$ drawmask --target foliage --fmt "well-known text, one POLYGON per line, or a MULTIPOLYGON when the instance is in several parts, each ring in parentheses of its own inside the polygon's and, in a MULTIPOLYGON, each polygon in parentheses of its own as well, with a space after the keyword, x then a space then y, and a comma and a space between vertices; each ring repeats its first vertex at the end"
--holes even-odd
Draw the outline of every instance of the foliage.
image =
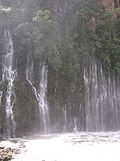
POLYGON ((44 55, 44 56, 47 60, 49 65, 51 65, 56 71, 61 65, 61 59, 59 47, 60 45, 57 34, 59 34, 56 29, 57 27, 57 23, 52 17, 52 15, 50 11, 48 10, 43 10, 45 11, 39 10, 36 15, 37 16, 33 17, 33 24, 34 22, 33 33, 34 37, 36 37, 36 39, 34 39, 35 45, 36 43, 35 54, 40 54, 44 55))
POLYGON ((102 59, 105 64, 113 69, 117 72, 119 72, 120 60, 120 40, 119 35, 120 33, 118 27, 120 24, 119 19, 114 18, 110 13, 107 13, 105 12, 103 19, 98 21, 96 33, 97 37, 97 42, 99 42, 99 46, 97 46, 97 50, 98 49, 102 59))
POLYGON ((120 24, 119 17, 120 16, 114 15, 119 13, 119 8, 112 10, 105 10, 101 7, 102 8, 98 7, 98 5, 97 1, 92 0, 86 1, 82 2, 82 5, 79 6, 79 10, 77 12, 76 10, 77 16, 77 22, 72 31, 71 38, 73 42, 74 51, 75 50, 76 50, 78 54, 77 58, 80 58, 87 55, 94 54, 99 55, 103 64, 104 64, 108 67, 113 69, 117 72, 119 72, 120 70, 120 30, 119 28, 120 24), (91 31, 90 27, 90 23, 91 17, 95 18, 96 27, 96 31, 95 32, 91 31))

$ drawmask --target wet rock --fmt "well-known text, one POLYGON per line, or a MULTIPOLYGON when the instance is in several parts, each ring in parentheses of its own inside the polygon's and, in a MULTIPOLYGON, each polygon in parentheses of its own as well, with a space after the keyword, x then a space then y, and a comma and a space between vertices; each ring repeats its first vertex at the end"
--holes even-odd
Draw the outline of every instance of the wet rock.
POLYGON ((12 148, 9 147, 9 148, 4 149, 4 152, 8 153, 12 153, 12 148))
POLYGON ((25 144, 23 143, 21 143, 19 147, 20 148, 25 148, 25 144))
POLYGON ((4 149, 4 147, 0 145, 0 150, 3 149, 4 149))
POLYGON ((14 149, 12 150, 14 154, 20 154, 21 152, 22 151, 18 148, 16 149, 14 149))

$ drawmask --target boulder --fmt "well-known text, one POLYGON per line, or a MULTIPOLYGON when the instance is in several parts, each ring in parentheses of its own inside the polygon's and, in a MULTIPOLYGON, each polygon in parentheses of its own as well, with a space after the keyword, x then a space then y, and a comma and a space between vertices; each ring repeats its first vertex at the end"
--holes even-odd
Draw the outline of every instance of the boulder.
POLYGON ((8 153, 3 150, 4 151, 0 152, 0 160, 3 161, 7 161, 12 159, 12 153, 10 153, 12 152, 8 153))
POLYGON ((13 148, 13 153, 16 154, 20 154, 21 152, 22 151, 18 148, 14 149, 13 148))

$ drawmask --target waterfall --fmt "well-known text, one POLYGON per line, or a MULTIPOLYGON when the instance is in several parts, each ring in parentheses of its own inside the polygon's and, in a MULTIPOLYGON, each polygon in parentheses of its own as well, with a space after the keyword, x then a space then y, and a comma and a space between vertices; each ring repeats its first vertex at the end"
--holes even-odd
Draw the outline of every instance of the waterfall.
POLYGON ((33 61, 31 62, 29 55, 28 58, 26 70, 26 80, 28 81, 32 88, 34 94, 37 101, 38 103, 39 101, 39 93, 38 93, 36 88, 34 87, 33 82, 33 61))
POLYGON ((5 30, 4 33, 6 45, 6 53, 3 59, 3 63, 2 78, 2 82, 7 81, 8 84, 7 85, 6 97, 5 110, 6 112, 7 132, 8 137, 15 137, 15 123, 14 119, 13 106, 15 101, 14 84, 13 85, 16 76, 16 72, 13 68, 13 55, 14 57, 13 53, 14 53, 13 47, 13 43, 11 35, 9 30, 5 30))
POLYGON ((77 118, 74 118, 74 125, 73 123, 74 127, 73 130, 74 132, 78 132, 77 122, 77 118))
POLYGON ((40 95, 39 103, 39 107, 41 122, 42 122, 41 126, 42 128, 45 133, 49 131, 49 114, 48 103, 46 98, 47 90, 47 85, 48 81, 47 83, 48 78, 47 77, 48 73, 47 66, 46 67, 44 62, 44 65, 42 67, 41 74, 41 78, 39 86, 39 97, 40 95))
POLYGON ((42 67, 41 72, 39 75, 40 80, 39 85, 39 86, 37 89, 33 84, 33 73, 34 75, 33 68, 33 62, 31 62, 29 55, 28 57, 28 61, 26 71, 26 79, 29 83, 31 86, 36 99, 38 104, 40 120, 40 126, 41 132, 46 133, 50 132, 49 131, 48 128, 49 130, 49 114, 48 103, 46 98, 47 90, 47 72, 48 74, 47 68, 45 64, 45 62, 42 67))
POLYGON ((101 64, 100 60, 99 60, 94 57, 89 57, 84 69, 84 74, 85 94, 85 109, 86 131, 99 131, 112 130, 116 130, 120 127, 119 124, 119 111, 120 103, 119 98, 120 94, 119 81, 117 77, 115 81, 115 73, 111 72, 110 70, 105 73, 101 64))
POLYGON ((66 132, 67 130, 67 108, 65 104, 65 107, 63 109, 63 118, 64 122, 62 123, 64 123, 63 128, 63 132, 66 132))

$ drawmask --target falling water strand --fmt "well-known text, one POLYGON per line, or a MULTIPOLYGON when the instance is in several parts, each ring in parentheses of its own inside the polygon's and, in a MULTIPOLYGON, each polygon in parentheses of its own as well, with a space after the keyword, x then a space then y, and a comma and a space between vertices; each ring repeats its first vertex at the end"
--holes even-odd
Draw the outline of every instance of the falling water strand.
POLYGON ((39 101, 39 93, 38 93, 36 88, 34 87, 33 82, 33 62, 30 62, 30 58, 28 55, 28 59, 26 71, 26 80, 28 81, 32 88, 34 94, 37 101, 38 103, 39 101))
POLYGON ((3 92, 1 88, 2 84, 2 79, 0 82, 0 104, 1 106, 3 92))
POLYGON ((8 137, 15 137, 15 123, 14 118, 13 107, 15 100, 14 85, 13 83, 15 79, 16 75, 16 71, 14 70, 13 69, 13 43, 10 32, 8 31, 10 30, 5 30, 4 32, 6 43, 6 54, 5 54, 3 62, 2 81, 6 81, 9 83, 7 84, 6 99, 5 107, 6 113, 7 130, 7 133, 8 137))
POLYGON ((49 131, 49 113, 48 104, 46 96, 47 90, 48 77, 48 73, 47 66, 46 67, 44 62, 44 65, 42 67, 41 74, 41 78, 39 86, 39 97, 40 95, 39 102, 39 106, 40 116, 42 124, 41 126, 44 133, 48 133, 49 131))
POLYGON ((36 99, 38 104, 40 116, 40 128, 41 132, 46 133, 50 132, 49 131, 48 128, 49 130, 49 116, 48 103, 46 98, 47 88, 47 72, 48 74, 47 68, 44 64, 42 67, 42 68, 41 72, 39 76, 40 80, 39 86, 37 89, 33 84, 33 64, 34 66, 33 62, 29 62, 32 60, 30 60, 30 56, 28 56, 28 59, 26 71, 26 79, 29 83, 31 86, 36 99))
POLYGON ((77 122, 77 118, 74 118, 74 123, 73 121, 74 125, 73 132, 78 132, 77 122))
POLYGON ((117 87, 117 80, 115 80, 115 73, 113 73, 110 71, 107 72, 107 77, 105 71, 103 71, 103 68, 100 61, 94 57, 90 58, 89 56, 87 64, 84 69, 84 74, 85 94, 85 105, 86 125, 86 131, 98 131, 111 130, 115 130, 117 129, 119 125, 118 124, 119 120, 118 115, 119 103, 118 105, 119 99, 119 97, 117 97, 119 92, 119 87, 117 87))
POLYGON ((0 91, 0 105, 1 105, 2 93, 4 92, 0 91))
POLYGON ((63 110, 63 117, 64 123, 63 128, 63 132, 66 132, 67 130, 67 109, 66 104, 63 110))

